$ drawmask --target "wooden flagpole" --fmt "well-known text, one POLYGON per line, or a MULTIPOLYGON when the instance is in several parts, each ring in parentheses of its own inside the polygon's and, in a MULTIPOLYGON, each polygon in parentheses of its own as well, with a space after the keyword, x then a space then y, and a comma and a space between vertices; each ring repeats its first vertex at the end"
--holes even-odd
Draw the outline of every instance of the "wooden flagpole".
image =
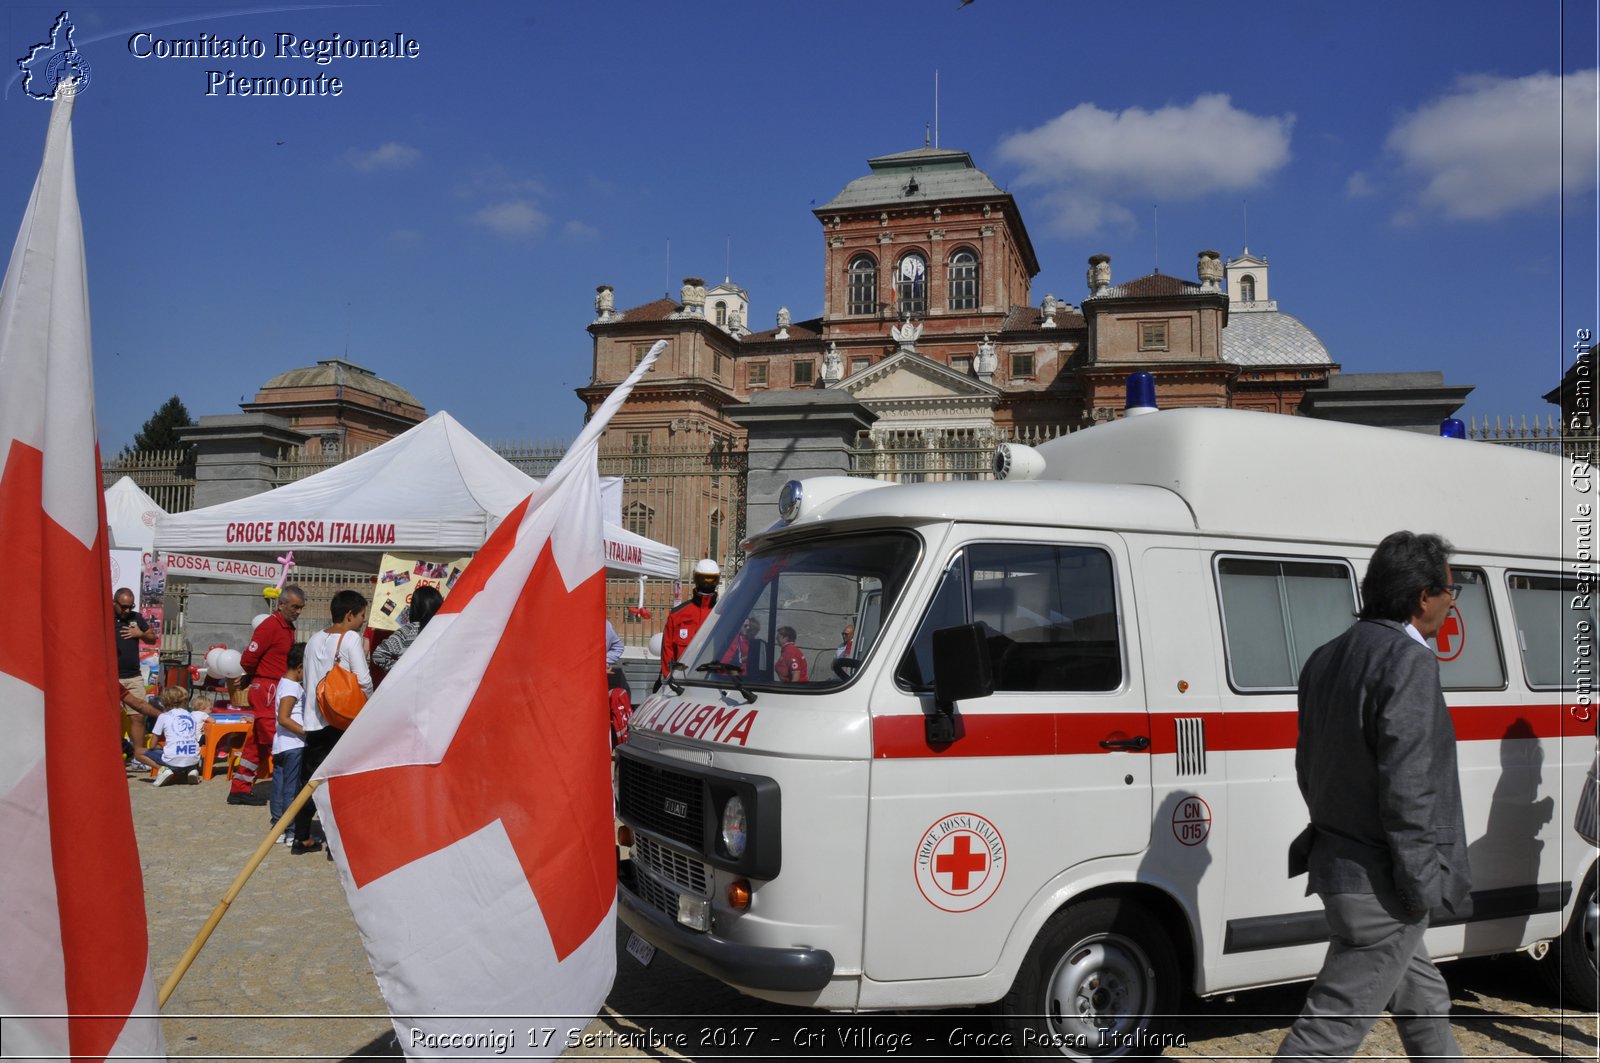
POLYGON ((267 835, 216 906, 199 932, 178 962, 176 968, 159 990, 158 1007, 163 1007, 221 920, 248 880, 275 845, 279 836, 323 781, 314 778, 303 787, 277 822, 270 827, 267 835))

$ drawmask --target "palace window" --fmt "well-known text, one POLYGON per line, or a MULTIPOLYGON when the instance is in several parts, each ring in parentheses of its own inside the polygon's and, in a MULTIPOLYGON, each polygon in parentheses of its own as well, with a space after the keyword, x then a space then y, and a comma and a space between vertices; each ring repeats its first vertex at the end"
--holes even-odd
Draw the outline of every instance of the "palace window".
POLYGON ((851 261, 848 269, 849 287, 849 314, 873 314, 877 312, 877 267, 874 259, 867 255, 859 255, 851 261))
POLYGON ((718 327, 726 328, 728 323, 728 311, 725 301, 720 300, 715 303, 715 322, 718 327))
POLYGON ((954 310, 972 310, 978 307, 978 263, 976 255, 969 249, 958 250, 951 258, 949 265, 949 309, 954 310))
POLYGON ((1167 322, 1159 322, 1141 322, 1139 326, 1139 351, 1168 351, 1168 333, 1167 322))
POLYGON ((927 300, 927 270, 926 261, 921 254, 913 252, 907 254, 900 259, 896 272, 897 313, 921 316, 926 314, 927 300))
POLYGON ((951 360, 951 369, 955 372, 964 376, 971 376, 972 366, 972 357, 968 356, 954 356, 951 360))
POLYGON ((1011 375, 1012 379, 1023 378, 1032 378, 1035 374, 1034 355, 1030 353, 1012 353, 1011 358, 1011 375))
POLYGON ((871 364, 871 359, 866 357, 857 357, 850 360, 850 372, 852 375, 865 369, 871 364))
POLYGON ((624 518, 625 527, 635 534, 646 537, 650 537, 653 518, 653 509, 641 501, 634 501, 626 507, 624 518))
POLYGON ((629 460, 630 475, 640 476, 649 474, 647 458, 650 448, 650 433, 629 433, 629 452, 631 456, 629 460))
POLYGON ((748 383, 750 387, 766 387, 768 382, 768 362, 757 362, 749 364, 748 371, 748 383))
POLYGON ((631 351, 632 357, 632 366, 636 368, 645 358, 653 345, 649 343, 643 343, 641 344, 634 344, 631 351))
POLYGON ((1242 302, 1250 303, 1255 301, 1255 278, 1251 275, 1243 275, 1240 279, 1240 298, 1242 302))
POLYGON ((800 361, 793 364, 793 383, 795 387, 811 387, 814 381, 814 363, 810 361, 800 361))

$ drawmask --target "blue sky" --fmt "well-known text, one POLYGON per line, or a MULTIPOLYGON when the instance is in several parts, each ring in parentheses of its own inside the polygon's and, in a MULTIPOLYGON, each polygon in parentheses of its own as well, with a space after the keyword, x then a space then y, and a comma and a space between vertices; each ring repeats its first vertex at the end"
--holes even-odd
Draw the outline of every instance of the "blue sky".
MULTIPOLYGON (((1247 19, 1224 5, 1111 5, 1015 0, 686 4, 614 2, 317 5, 99 4, 68 8, 93 79, 78 103, 74 139, 89 264, 101 447, 117 451, 166 397, 176 392, 195 415, 232 412, 272 374, 345 353, 488 438, 568 438, 580 426, 595 284, 614 284, 619 308, 657 299, 687 275, 733 279, 752 293, 751 326, 765 329, 782 303, 800 320, 821 312, 822 230, 809 211, 866 170, 866 158, 922 146, 939 70, 939 145, 964 150, 1018 200, 1043 267, 1032 292, 1080 302, 1087 256, 1109 252, 1118 281, 1159 269, 1190 279, 1200 248, 1235 255, 1247 244, 1271 262, 1271 296, 1314 330, 1347 372, 1442 369, 1448 382, 1478 385, 1463 414, 1489 417, 1554 412, 1539 397, 1559 380, 1576 328, 1596 329, 1596 12, 1593 4, 1440 2, 1259 5, 1247 19), (275 57, 276 36, 415 39, 418 58, 312 60, 275 57), (210 69, 247 76, 340 77, 341 96, 257 98, 207 94, 210 69), (147 40, 259 38, 265 58, 138 58, 147 40)), ((61 7, 22 2, 0 14, 6 80, 0 114, 0 228, 9 247, 38 166, 49 106, 26 97, 13 61, 46 36, 61 7)))

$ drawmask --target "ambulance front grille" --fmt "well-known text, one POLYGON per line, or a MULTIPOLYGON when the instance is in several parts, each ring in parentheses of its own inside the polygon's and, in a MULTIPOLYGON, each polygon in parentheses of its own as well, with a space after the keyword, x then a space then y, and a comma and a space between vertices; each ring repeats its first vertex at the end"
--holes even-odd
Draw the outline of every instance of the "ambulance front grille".
POLYGON ((653 832, 698 851, 703 843, 703 801, 701 781, 696 777, 624 756, 618 758, 620 807, 622 817, 634 825, 653 832))
POLYGON ((1181 776, 1188 775, 1202 775, 1206 773, 1206 755, 1203 718, 1174 718, 1176 733, 1176 774, 1181 776))
POLYGON ((652 871, 657 875, 701 897, 708 896, 708 871, 706 865, 646 837, 636 836, 633 845, 633 859, 640 865, 652 871))
POLYGON ((641 900, 673 921, 677 918, 679 893, 647 872, 641 869, 633 876, 633 890, 641 900))

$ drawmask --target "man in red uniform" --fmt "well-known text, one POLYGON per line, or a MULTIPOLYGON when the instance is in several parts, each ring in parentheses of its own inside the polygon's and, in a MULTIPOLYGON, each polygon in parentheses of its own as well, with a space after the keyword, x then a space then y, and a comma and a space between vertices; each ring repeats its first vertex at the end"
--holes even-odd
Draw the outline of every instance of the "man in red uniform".
POLYGON ((286 668, 288 650, 295 641, 295 623, 305 603, 305 594, 299 586, 291 584, 282 587, 277 607, 253 632, 251 641, 241 656, 241 663, 249 683, 249 701, 255 724, 243 742, 227 799, 228 804, 265 805, 269 796, 255 794, 253 789, 259 765, 270 754, 276 730, 277 712, 274 691, 286 668))
POLYGON ((693 593, 690 599, 677 606, 669 615, 663 632, 661 662, 661 675, 664 680, 670 676, 673 665, 677 663, 712 609, 717 599, 717 589, 720 578, 720 568, 714 560, 702 559, 695 564, 692 575, 693 593))

